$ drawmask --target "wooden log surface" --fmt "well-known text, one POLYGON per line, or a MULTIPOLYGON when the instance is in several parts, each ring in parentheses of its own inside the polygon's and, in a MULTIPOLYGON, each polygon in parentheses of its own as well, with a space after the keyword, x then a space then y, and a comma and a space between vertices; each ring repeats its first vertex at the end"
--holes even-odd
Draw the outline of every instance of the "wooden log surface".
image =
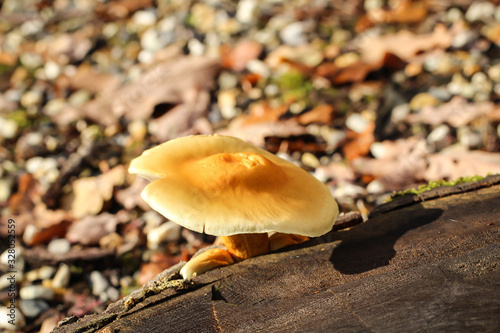
POLYGON ((380 209, 366 221, 346 230, 335 231, 292 248, 254 258, 195 277, 191 284, 168 288, 158 293, 151 293, 151 285, 161 280, 174 279, 182 264, 169 269, 144 289, 110 306, 105 312, 80 318, 68 318, 55 329, 54 333, 73 332, 148 332, 363 332, 468 331, 500 332, 500 177, 494 176, 463 191, 450 191, 446 196, 438 195, 397 207, 393 202, 390 209, 380 209))

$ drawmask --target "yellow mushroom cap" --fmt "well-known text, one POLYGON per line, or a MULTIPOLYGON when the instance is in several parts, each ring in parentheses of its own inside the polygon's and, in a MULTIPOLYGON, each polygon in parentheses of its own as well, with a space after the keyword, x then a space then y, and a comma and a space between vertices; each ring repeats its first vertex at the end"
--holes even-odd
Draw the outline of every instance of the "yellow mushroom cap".
POLYGON ((328 188, 307 172, 291 163, 251 144, 233 137, 214 135, 199 135, 174 139, 148 150, 130 163, 129 172, 151 180, 142 193, 142 197, 152 208, 171 220, 189 229, 213 235, 224 236, 247 233, 263 233, 272 231, 316 237, 330 231, 338 214, 338 207, 328 188))

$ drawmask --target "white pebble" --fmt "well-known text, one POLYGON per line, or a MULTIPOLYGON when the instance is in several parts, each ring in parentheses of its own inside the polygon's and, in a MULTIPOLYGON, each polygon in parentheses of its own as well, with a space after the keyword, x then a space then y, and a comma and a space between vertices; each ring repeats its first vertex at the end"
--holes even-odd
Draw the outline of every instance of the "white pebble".
POLYGON ((102 293, 108 288, 109 284, 109 283, 105 277, 98 271, 92 271, 90 275, 90 277, 92 285, 92 292, 95 296, 99 296, 102 293))
POLYGON ((22 106, 27 107, 28 107, 40 104, 42 101, 43 97, 41 92, 36 90, 32 90, 25 92, 21 98, 20 102, 22 106))
POLYGON ((386 190, 383 184, 378 180, 374 180, 368 184, 366 188, 367 192, 371 194, 376 194, 385 192, 386 190))
POLYGON ((382 159, 386 156, 387 152, 387 149, 385 144, 380 142, 374 142, 370 147, 370 151, 373 156, 378 159, 382 159))
POLYGON ((279 34, 284 43, 294 46, 298 46, 306 43, 307 41, 305 34, 304 27, 304 22, 294 22, 289 24, 282 29, 279 34))
POLYGON ((33 318, 34 318, 38 317, 41 313, 49 308, 49 307, 48 303, 42 300, 34 300, 24 299, 19 301, 19 307, 26 317, 33 318))
POLYGON ((61 67, 56 63, 52 61, 49 61, 45 64, 44 69, 46 78, 50 80, 54 80, 60 75, 61 71, 61 67))
POLYGON ((60 238, 62 239, 55 239, 51 241, 48 245, 47 249, 50 253, 55 254, 65 254, 69 252, 71 248, 71 246, 68 240, 64 238, 60 238))
POLYGON ((466 20, 470 22, 474 21, 478 21, 480 20, 485 21, 491 18, 495 11, 495 7, 492 3, 484 1, 479 1, 475 2, 472 2, 471 6, 468 9, 465 15, 466 20))
POLYGON ((22 299, 37 299, 52 300, 54 297, 54 291, 43 286, 39 285, 32 285, 30 286, 26 286, 21 288, 19 292, 21 300, 22 299))
POLYGON ((15 260, 17 260, 23 257, 23 253, 24 251, 22 247, 17 247, 13 248, 10 248, 5 250, 0 256, 0 263, 4 265, 8 265, 9 264, 9 260, 13 260, 12 255, 15 255, 15 260))
POLYGON ((6 306, 2 306, 1 308, 0 306, 0 328, 2 328, 8 330, 7 332, 14 332, 13 328, 17 328, 19 329, 25 326, 25 319, 21 312, 17 310, 14 310, 16 311, 10 309, 6 306), (15 326, 14 326, 7 321, 13 319, 15 322, 15 326), (4 320, 7 318, 8 320, 4 320))
POLYGON ((0 117, 0 137, 7 139, 11 139, 14 138, 17 133, 18 129, 18 124, 14 121, 10 119, 6 119, 2 117, 0 117))
POLYGON ((42 266, 42 267, 38 269, 32 270, 26 273, 26 280, 27 280, 31 282, 38 280, 43 280, 52 278, 55 272, 55 268, 50 266, 42 266))
POLYGON ((62 264, 57 271, 57 272, 52 280, 52 287, 55 288, 64 288, 68 286, 70 280, 71 274, 71 272, 69 266, 65 264, 62 264))
POLYGON ((155 12, 151 10, 140 10, 142 11, 137 11, 133 16, 132 18, 133 22, 139 26, 146 27, 150 26, 155 24, 157 18, 155 12))
POLYGON ((363 133, 369 125, 369 121, 362 116, 361 114, 356 113, 349 115, 346 121, 346 127, 357 133, 363 133))
POLYGON ((257 7, 257 1, 255 0, 243 0, 238 3, 236 14, 236 19, 240 22, 244 24, 248 24, 252 22, 254 20, 257 7))
POLYGON ((442 141, 446 138, 450 131, 449 127, 447 125, 443 124, 434 129, 428 136, 427 138, 428 142, 433 143, 438 143, 442 141))

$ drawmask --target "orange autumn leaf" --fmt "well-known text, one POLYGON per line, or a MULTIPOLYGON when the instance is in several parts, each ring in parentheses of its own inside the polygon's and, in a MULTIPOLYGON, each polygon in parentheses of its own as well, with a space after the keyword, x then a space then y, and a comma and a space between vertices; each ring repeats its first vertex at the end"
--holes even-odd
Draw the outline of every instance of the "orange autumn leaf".
POLYGON ((347 160, 351 161, 358 157, 366 156, 370 152, 370 148, 372 144, 375 140, 374 135, 375 123, 371 122, 367 127, 363 133, 359 134, 353 131, 348 131, 348 137, 353 138, 348 143, 343 146, 342 150, 347 160))
POLYGON ((334 110, 331 105, 324 104, 317 106, 309 111, 298 116, 296 118, 299 123, 303 125, 307 125, 312 123, 329 124, 332 119, 332 114, 334 110))
POLYGON ((393 9, 385 9, 381 8, 372 10, 361 17, 355 25, 355 30, 358 32, 362 32, 376 25, 386 23, 415 23, 420 22, 426 18, 428 13, 427 9, 423 3, 410 0, 398 0, 393 9))

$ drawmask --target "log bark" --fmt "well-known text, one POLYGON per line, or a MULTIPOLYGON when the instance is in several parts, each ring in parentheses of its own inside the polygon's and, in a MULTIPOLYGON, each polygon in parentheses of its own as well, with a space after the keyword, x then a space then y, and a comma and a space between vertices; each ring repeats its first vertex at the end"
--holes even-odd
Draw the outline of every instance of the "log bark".
MULTIPOLYGON (((495 176, 471 186, 462 186, 465 190, 450 189, 436 190, 447 194, 428 196, 408 203, 408 199, 400 206, 390 202, 390 209, 381 207, 366 221, 348 229, 333 232, 294 247, 254 258, 195 277, 192 283, 166 289, 158 293, 152 292, 151 285, 112 305, 104 313, 87 316, 81 319, 70 318, 56 328, 54 333, 73 332, 94 332, 105 328, 111 332, 338 332, 392 331, 403 332, 428 331, 500 331, 500 176, 495 176)), ((163 273, 158 279, 175 279, 181 264, 163 273)))

